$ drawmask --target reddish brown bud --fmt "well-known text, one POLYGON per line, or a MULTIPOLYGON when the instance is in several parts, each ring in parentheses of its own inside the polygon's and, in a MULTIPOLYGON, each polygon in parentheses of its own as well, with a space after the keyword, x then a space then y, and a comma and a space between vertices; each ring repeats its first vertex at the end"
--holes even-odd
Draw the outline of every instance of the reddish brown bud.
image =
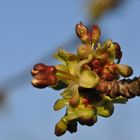
POLYGON ((46 73, 40 72, 42 73, 37 74, 33 79, 32 81, 32 85, 38 88, 44 88, 50 85, 55 85, 57 83, 57 79, 53 74, 49 74, 49 75, 46 73))
POLYGON ((84 44, 89 44, 90 42, 90 33, 87 27, 81 22, 75 26, 77 27, 75 28, 76 32, 77 35, 84 44))
POLYGON ((55 73, 56 72, 56 68, 53 66, 48 66, 44 64, 40 63, 38 64, 36 64, 33 68, 31 72, 32 76, 34 76, 40 73, 40 72, 44 72, 49 74, 50 73, 55 73))
POLYGON ((44 88, 50 85, 55 85, 57 83, 57 79, 55 75, 56 71, 56 68, 53 66, 48 66, 44 64, 40 63, 38 64, 36 64, 33 68, 31 74, 32 72, 33 77, 34 77, 32 81, 32 85, 38 88, 44 88))
POLYGON ((95 43, 99 40, 101 33, 100 29, 97 25, 93 25, 91 35, 91 40, 95 43))
POLYGON ((46 67, 47 67, 45 64, 39 63, 37 64, 33 67, 33 68, 31 72, 32 76, 34 76, 40 73, 41 72, 42 72, 46 71, 46 67))

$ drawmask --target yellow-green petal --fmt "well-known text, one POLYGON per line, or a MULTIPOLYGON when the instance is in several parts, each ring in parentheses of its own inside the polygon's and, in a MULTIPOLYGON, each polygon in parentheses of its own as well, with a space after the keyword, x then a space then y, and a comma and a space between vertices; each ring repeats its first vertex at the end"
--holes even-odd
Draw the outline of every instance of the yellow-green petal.
POLYGON ((79 62, 78 57, 76 55, 72 55, 68 57, 67 62, 67 66, 69 70, 70 74, 75 75, 77 71, 77 66, 79 62))
POLYGON ((98 85, 99 81, 99 76, 93 71, 85 69, 86 70, 83 70, 80 74, 79 80, 79 84, 81 87, 88 88, 94 88, 98 85))

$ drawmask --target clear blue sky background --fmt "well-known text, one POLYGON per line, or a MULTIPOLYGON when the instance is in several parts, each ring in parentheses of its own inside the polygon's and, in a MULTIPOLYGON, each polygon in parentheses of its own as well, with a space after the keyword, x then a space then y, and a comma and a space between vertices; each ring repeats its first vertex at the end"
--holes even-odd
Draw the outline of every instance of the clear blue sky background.
MULTIPOLYGON (((56 63, 51 57, 51 55, 56 48, 62 45, 63 47, 73 51, 76 50, 76 46, 71 45, 67 48, 65 42, 71 40, 72 36, 76 38, 74 28, 76 23, 83 21, 84 23, 88 23, 84 6, 82 0, 69 0, 71 1, 61 0, 58 1, 54 0, 0 0, 0 76, 0 83, 4 83, 5 79, 7 84, 11 83, 16 83, 16 85, 22 85, 19 89, 18 86, 12 85, 16 88, 11 87, 5 108, 0 113, 0 140, 79 140, 92 139, 99 140, 140 140, 140 134, 139 132, 140 128, 139 122, 140 114, 140 98, 136 98, 129 101, 127 105, 116 105, 114 114, 109 118, 103 118, 99 117, 98 121, 94 127, 79 126, 78 132, 74 134, 67 133, 63 136, 59 138, 54 135, 54 128, 55 124, 60 118, 64 114, 65 110, 58 112, 53 111, 53 105, 59 96, 58 92, 46 88, 46 89, 41 90, 33 88, 30 83, 31 76, 30 75, 30 71, 34 64, 40 62, 45 62, 49 64, 56 63), (18 74, 21 77, 18 79, 18 74)), ((102 35, 106 38, 110 38, 114 41, 119 42, 122 47, 123 52, 123 58, 122 62, 131 65, 134 69, 134 74, 132 77, 140 75, 140 64, 139 57, 140 47, 139 43, 140 39, 140 0, 129 0, 122 7, 113 13, 105 16, 100 22, 99 24, 102 30, 102 35)))

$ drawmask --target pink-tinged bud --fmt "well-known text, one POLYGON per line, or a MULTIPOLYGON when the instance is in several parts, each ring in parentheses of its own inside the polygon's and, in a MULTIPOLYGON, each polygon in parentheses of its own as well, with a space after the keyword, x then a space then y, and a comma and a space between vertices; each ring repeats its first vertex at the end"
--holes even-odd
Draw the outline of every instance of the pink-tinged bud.
POLYGON ((90 39, 90 33, 87 27, 81 22, 78 24, 77 24, 75 29, 76 31, 77 36, 79 37, 82 42, 82 43, 86 44, 90 44, 91 40, 90 39))
POLYGON ((93 25, 91 35, 91 40, 95 43, 97 43, 100 37, 101 33, 100 29, 97 25, 93 25))

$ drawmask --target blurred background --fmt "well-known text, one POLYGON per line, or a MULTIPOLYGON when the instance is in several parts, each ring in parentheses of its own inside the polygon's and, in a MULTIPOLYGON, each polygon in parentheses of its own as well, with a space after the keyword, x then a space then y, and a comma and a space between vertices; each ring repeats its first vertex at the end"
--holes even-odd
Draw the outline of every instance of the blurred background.
POLYGON ((85 24, 89 26, 93 24, 97 24, 100 26, 102 33, 102 40, 111 39, 115 42, 118 42, 122 48, 123 56, 121 63, 129 64, 133 67, 134 71, 132 78, 140 75, 139 56, 140 48, 139 44, 140 36, 140 7, 140 0, 72 0, 68 1, 64 0, 26 0, 22 1, 16 0, 0 0, 0 140, 55 140, 59 139, 64 140, 64 139, 71 140, 86 140, 84 138, 100 140, 104 139, 105 140, 140 140, 140 134, 139 132, 140 128, 139 122, 140 114, 140 98, 131 99, 126 105, 115 105, 115 113, 109 118, 105 118, 99 117, 98 121, 93 127, 79 126, 77 133, 73 134, 67 133, 63 136, 58 138, 54 134, 54 127, 56 123, 64 113, 65 109, 56 113, 53 109, 53 105, 58 98, 60 97, 58 92, 48 88, 39 90, 35 88, 30 84, 32 78, 30 74, 31 69, 35 64, 40 62, 50 64, 57 64, 56 60, 52 58, 52 55, 59 46, 74 53, 78 44, 80 43, 75 34, 75 25, 81 21, 85 24))

